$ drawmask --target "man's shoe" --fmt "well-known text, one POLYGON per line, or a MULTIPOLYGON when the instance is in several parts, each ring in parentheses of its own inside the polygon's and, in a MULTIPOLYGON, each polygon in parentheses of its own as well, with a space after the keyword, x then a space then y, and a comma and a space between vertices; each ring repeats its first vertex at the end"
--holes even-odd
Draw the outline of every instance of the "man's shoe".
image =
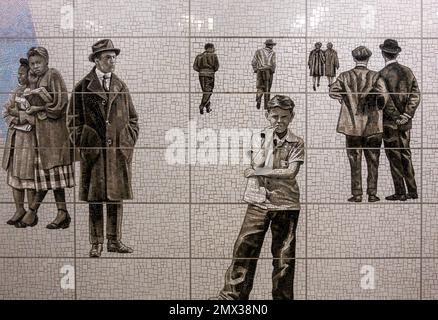
POLYGON ((261 106, 261 102, 257 102, 256 107, 258 109, 260 109, 261 106))
POLYGON ((376 202, 380 201, 380 198, 378 196, 374 195, 369 195, 368 198, 368 202, 376 202))
POLYGON ((360 195, 355 195, 357 196, 353 196, 347 200, 350 202, 362 202, 362 196, 360 195))
POLYGON ((201 115, 204 114, 204 108, 202 107, 198 108, 200 109, 200 113, 201 115))
POLYGON ((125 245, 120 241, 114 240, 108 240, 107 249, 108 252, 125 253, 133 253, 133 249, 125 245))
POLYGON ((92 258, 98 258, 100 257, 103 250, 103 245, 99 243, 100 244, 92 244, 91 251, 90 249, 89 256, 92 258))
POLYGON ((212 103, 208 102, 206 106, 206 112, 209 113, 210 113, 212 109, 210 108, 210 104, 212 103))
POLYGON ((404 194, 398 195, 400 194, 394 194, 390 196, 388 196, 384 199, 391 201, 405 201, 407 200, 407 196, 404 194))
POLYGON ((418 199, 418 194, 416 193, 408 193, 406 197, 408 198, 406 199, 418 199))
POLYGON ((313 90, 316 91, 316 87, 317 86, 313 85, 313 90))

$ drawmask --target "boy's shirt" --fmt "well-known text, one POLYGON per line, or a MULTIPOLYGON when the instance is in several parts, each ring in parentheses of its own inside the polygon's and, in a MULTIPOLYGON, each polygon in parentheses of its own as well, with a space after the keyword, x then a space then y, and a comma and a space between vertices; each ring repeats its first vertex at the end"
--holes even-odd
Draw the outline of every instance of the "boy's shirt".
MULTIPOLYGON (((260 146, 252 149, 252 153, 251 159, 253 163, 259 152, 265 152, 265 144, 270 142, 272 149, 272 169, 287 169, 292 167, 295 162, 304 163, 305 154, 304 147, 304 143, 303 139, 297 136, 288 128, 287 134, 281 139, 275 134, 270 136, 266 129, 261 132, 261 142, 260 146), (266 141, 266 137, 272 137, 273 141, 266 141)), ((267 192, 267 201, 259 205, 271 211, 288 210, 300 210, 300 193, 297 181, 297 177, 291 178, 273 178, 258 176, 260 187, 264 187, 267 192)))

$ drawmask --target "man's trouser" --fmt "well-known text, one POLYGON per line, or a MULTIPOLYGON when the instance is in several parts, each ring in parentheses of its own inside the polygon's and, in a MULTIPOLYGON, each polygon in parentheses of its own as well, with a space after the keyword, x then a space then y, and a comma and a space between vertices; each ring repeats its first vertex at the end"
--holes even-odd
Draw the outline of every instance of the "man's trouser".
POLYGON ((404 131, 388 127, 384 127, 384 146, 389 149, 385 149, 386 155, 390 163, 391 173, 395 189, 395 194, 400 195, 405 195, 406 193, 405 183, 409 193, 417 193, 417 188, 410 147, 410 130, 404 131), (396 149, 391 149, 392 148, 398 148, 396 149))
MULTIPOLYGON (((102 244, 104 241, 104 224, 103 207, 103 203, 89 203, 89 220, 90 242, 92 244, 102 244)), ((106 228, 106 235, 108 240, 121 240, 121 231, 123 212, 123 206, 121 202, 114 203, 106 202, 107 215, 106 228)))
POLYGON ((378 134, 365 137, 346 135, 346 141, 347 153, 351 170, 351 192, 353 196, 363 195, 362 182, 362 149, 364 153, 367 165, 368 176, 367 177, 367 195, 376 195, 377 193, 378 172, 380 153, 380 149, 382 142, 382 134, 378 134))
POLYGON ((207 106, 207 104, 210 100, 214 87, 214 75, 210 76, 199 75, 199 79, 200 83, 203 94, 201 104, 202 107, 207 106))
POLYGON ((269 101, 270 99, 270 93, 272 85, 273 79, 273 73, 270 69, 266 69, 264 70, 258 70, 257 73, 257 80, 256 84, 257 92, 256 99, 257 103, 261 103, 261 99, 264 94, 264 108, 266 109, 269 101))
POLYGON ((247 300, 252 289, 257 263, 266 233, 270 225, 272 234, 272 245, 271 249, 273 257, 273 267, 272 278, 273 286, 272 293, 273 299, 293 299, 293 287, 295 263, 296 231, 299 214, 299 210, 275 211, 267 211, 253 205, 248 205, 247 211, 239 234, 234 246, 232 263, 228 269, 225 276, 225 284, 219 295, 222 299, 228 299, 247 300))

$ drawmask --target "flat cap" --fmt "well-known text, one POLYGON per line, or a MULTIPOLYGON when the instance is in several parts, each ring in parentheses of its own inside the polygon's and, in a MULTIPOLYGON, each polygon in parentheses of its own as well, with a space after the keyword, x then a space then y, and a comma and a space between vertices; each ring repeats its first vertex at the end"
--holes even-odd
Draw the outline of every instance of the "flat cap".
POLYGON ((291 98, 285 95, 275 95, 268 103, 267 108, 268 110, 271 109, 278 107, 282 109, 289 110, 293 111, 292 110, 294 109, 295 105, 291 98))
POLYGON ((371 50, 364 46, 359 46, 352 51, 352 54, 353 58, 359 61, 361 61, 366 60, 370 58, 372 54, 371 50))

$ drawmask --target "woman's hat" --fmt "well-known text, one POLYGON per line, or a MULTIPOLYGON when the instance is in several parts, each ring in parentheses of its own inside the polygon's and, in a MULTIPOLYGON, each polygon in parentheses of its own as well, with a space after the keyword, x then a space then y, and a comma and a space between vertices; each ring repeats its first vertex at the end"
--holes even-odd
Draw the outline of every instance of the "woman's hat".
POLYGON ((379 46, 382 51, 394 54, 397 54, 403 50, 399 47, 399 46, 397 41, 393 39, 386 39, 383 44, 382 44, 379 46))
POLYGON ((97 54, 102 52, 109 51, 114 51, 118 57, 121 50, 117 48, 114 48, 113 42, 109 39, 104 39, 95 43, 92 47, 92 51, 93 51, 89 56, 89 61, 94 63, 94 59, 97 54))

